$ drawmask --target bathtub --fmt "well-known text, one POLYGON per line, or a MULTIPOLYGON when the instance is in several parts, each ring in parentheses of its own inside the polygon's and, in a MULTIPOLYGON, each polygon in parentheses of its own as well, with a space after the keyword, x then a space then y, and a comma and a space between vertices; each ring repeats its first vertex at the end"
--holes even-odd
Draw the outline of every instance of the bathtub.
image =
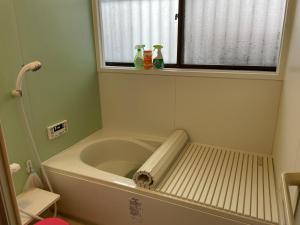
POLYGON ((193 203, 160 193, 154 190, 149 190, 137 187, 131 178, 133 174, 151 155, 163 142, 166 138, 138 135, 109 133, 100 130, 53 157, 43 163, 55 191, 61 195, 61 199, 58 206, 61 213, 80 219, 88 222, 85 224, 110 225, 131 225, 135 224, 148 225, 197 225, 201 224, 214 225, 269 224, 267 223, 261 223, 243 218, 221 210, 193 203))
POLYGON ((93 167, 106 172, 123 177, 127 178, 132 179, 134 173, 136 172, 155 150, 155 147, 148 144, 144 142, 130 138, 105 138, 107 139, 102 139, 88 145, 84 149, 80 154, 80 158, 82 162, 93 167))
POLYGON ((136 186, 132 179, 131 180, 133 174, 151 155, 160 145, 164 140, 164 138, 137 136, 133 137, 128 135, 120 134, 104 133, 99 131, 80 142, 56 155, 43 163, 44 166, 49 169, 63 171, 67 173, 77 174, 84 177, 94 180, 102 180, 110 183, 121 184, 125 186, 135 188, 136 186))

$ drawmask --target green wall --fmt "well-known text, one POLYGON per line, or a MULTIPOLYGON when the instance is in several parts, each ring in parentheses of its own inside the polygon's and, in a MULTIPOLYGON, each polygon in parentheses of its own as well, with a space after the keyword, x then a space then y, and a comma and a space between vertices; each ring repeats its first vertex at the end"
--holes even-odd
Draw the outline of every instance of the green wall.
POLYGON ((24 164, 27 159, 34 159, 32 148, 22 122, 19 104, 20 99, 11 98, 10 93, 14 86, 16 77, 21 65, 38 59, 44 64, 40 71, 27 74, 24 84, 24 96, 25 108, 28 113, 32 129, 41 157, 45 160, 93 132, 101 127, 101 123, 95 55, 95 50, 93 40, 91 0, 28 0, 24 1, 16 0, 0 0, 0 26, 1 30, 0 41, 0 119, 3 126, 10 161, 21 163, 23 170, 14 176, 16 191, 20 192, 26 178, 26 173, 24 169, 24 164), (65 135, 51 141, 47 139, 46 126, 65 119, 69 121, 69 132, 65 135))

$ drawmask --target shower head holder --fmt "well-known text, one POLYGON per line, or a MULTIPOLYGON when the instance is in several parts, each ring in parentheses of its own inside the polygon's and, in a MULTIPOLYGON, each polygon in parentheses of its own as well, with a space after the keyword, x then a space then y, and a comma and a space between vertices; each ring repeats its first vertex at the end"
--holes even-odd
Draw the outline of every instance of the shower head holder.
POLYGON ((34 61, 32 62, 27 64, 23 66, 18 74, 16 82, 16 88, 11 92, 12 96, 17 97, 22 97, 23 94, 22 89, 22 82, 25 75, 28 71, 30 71, 34 72, 39 70, 40 69, 42 65, 40 61, 34 61))

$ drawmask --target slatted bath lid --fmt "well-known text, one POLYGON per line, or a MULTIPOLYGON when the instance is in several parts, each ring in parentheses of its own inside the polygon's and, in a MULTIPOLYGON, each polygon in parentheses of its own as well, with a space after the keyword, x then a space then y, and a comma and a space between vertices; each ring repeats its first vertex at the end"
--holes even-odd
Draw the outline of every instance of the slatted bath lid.
POLYGON ((195 203, 202 204, 213 207, 232 212, 236 214, 260 220, 266 221, 270 223, 278 224, 278 216, 277 201, 273 165, 273 161, 272 156, 238 151, 215 146, 192 143, 186 146, 161 183, 157 186, 156 191, 195 203))

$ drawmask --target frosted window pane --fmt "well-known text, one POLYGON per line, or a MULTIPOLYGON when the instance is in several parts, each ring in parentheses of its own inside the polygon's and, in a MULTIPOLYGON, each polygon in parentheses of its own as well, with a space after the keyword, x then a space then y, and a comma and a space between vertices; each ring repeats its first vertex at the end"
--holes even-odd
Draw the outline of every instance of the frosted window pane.
POLYGON ((285 0, 185 0, 185 27, 184 60, 184 64, 211 65, 255 66, 265 66, 276 67, 278 58, 282 29, 282 25, 285 6, 285 0))
POLYGON ((166 63, 176 63, 177 53, 177 39, 178 25, 174 18, 176 13, 178 12, 178 0, 101 0, 101 10, 103 35, 104 49, 104 57, 106 62, 133 62, 133 58, 135 53, 134 46, 141 43, 145 44, 147 49, 152 49, 153 44, 161 43, 164 46, 163 51, 164 58, 166 63))

